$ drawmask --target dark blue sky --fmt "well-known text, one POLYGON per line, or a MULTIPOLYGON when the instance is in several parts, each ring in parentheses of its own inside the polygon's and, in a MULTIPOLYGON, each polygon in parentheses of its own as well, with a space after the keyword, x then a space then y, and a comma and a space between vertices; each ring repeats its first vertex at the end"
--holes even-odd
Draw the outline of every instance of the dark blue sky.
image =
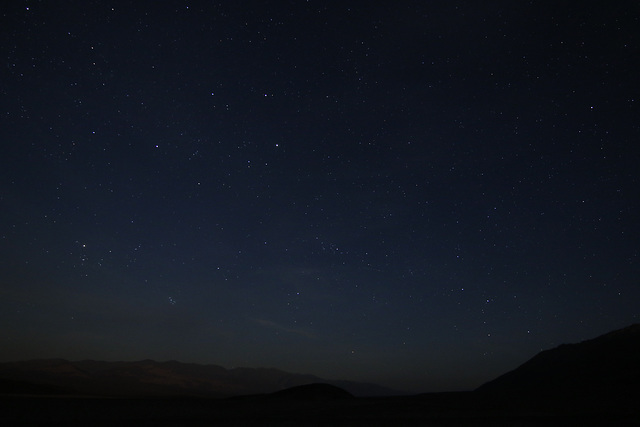
POLYGON ((637 75, 640 50, 640 8, 636 2, 386 2, 259 1, 247 2, 15 1, 1 9, 0 46, 4 62, 0 77, 0 343, 3 360, 53 357, 112 360, 156 359, 250 367, 265 366, 335 378, 370 381, 413 392, 470 389, 520 364, 540 350, 588 338, 638 321, 640 294, 639 238, 640 84, 637 75))

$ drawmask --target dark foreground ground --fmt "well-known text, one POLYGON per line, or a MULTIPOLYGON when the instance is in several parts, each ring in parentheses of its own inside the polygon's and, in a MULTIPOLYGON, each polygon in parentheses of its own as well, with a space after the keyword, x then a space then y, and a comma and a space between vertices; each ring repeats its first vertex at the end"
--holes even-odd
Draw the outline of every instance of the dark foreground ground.
POLYGON ((438 393, 415 396, 380 398, 360 398, 329 400, 312 400, 280 399, 262 396, 226 399, 174 398, 108 398, 7 396, 0 398, 0 426, 60 425, 79 426, 299 426, 333 425, 344 426, 491 426, 584 425, 640 425, 640 410, 613 402, 601 404, 597 402, 566 402, 554 404, 548 401, 534 402, 530 400, 484 396, 470 393, 438 393))

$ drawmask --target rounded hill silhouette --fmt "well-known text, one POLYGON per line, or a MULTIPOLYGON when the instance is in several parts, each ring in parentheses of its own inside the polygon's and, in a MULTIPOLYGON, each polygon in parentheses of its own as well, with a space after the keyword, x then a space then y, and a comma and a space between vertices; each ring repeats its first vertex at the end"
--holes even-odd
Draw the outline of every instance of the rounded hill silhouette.
POLYGON ((296 400, 302 400, 323 401, 330 400, 349 399, 354 397, 352 394, 339 387, 333 385, 322 383, 313 383, 315 384, 310 384, 293 387, 272 393, 270 396, 276 398, 296 400))

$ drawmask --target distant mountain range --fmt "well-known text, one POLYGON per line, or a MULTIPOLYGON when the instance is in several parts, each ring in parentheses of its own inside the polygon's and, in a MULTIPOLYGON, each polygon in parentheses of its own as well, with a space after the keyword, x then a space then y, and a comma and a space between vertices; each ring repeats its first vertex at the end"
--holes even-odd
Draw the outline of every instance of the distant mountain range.
POLYGON ((160 362, 149 360, 130 362, 109 362, 88 360, 75 362, 61 359, 46 359, 17 362, 0 363, 0 394, 43 394, 114 396, 191 396, 224 397, 244 395, 272 393, 293 387, 317 383, 330 384, 345 390, 356 396, 375 396, 398 395, 397 391, 373 384, 345 381, 330 381, 312 375, 294 374, 275 369, 259 368, 244 368, 226 369, 220 366, 182 363, 176 361, 160 362))
POLYGON ((586 398, 592 401, 602 402, 606 401, 612 404, 618 404, 624 401, 636 403, 640 401, 640 324, 635 324, 625 328, 608 333, 593 339, 574 344, 564 344, 554 349, 543 351, 519 367, 479 387, 476 391, 485 394, 504 395, 512 398, 543 399, 559 401, 564 400, 582 400, 586 398))
MULTIPOLYGON (((278 396, 314 396, 318 395, 337 396, 342 394, 329 386, 337 387, 354 396, 392 396, 402 393, 374 384, 345 381, 329 381, 312 375, 294 374, 275 369, 259 368, 242 368, 226 369, 220 366, 146 360, 133 362, 109 362, 88 360, 76 362, 59 359, 46 359, 17 362, 0 363, 0 394, 104 396, 132 397, 137 396, 185 396, 224 397, 271 394, 278 396), (276 393, 292 388, 293 392, 276 393), (312 388, 301 387, 311 384, 316 384, 312 388)), ((635 324, 577 344, 565 344, 550 350, 543 351, 519 367, 479 387, 473 394, 482 399, 486 396, 490 401, 507 400, 562 402, 604 402, 611 406, 633 407, 640 398, 640 324, 635 324)))

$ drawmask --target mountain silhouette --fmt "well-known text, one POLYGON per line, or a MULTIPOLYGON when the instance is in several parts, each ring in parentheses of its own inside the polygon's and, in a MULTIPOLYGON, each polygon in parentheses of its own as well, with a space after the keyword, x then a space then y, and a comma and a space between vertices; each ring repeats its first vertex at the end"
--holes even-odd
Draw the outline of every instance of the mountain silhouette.
POLYGON ((349 399, 354 397, 352 394, 341 388, 334 385, 323 383, 313 383, 315 384, 310 384, 298 386, 279 391, 271 394, 271 397, 296 400, 313 401, 321 401, 345 399, 349 399))
POLYGON ((146 360, 131 362, 109 362, 88 360, 75 362, 61 359, 46 359, 18 362, 0 363, 0 386, 5 389, 5 393, 23 393, 30 389, 41 395, 49 390, 67 394, 107 396, 192 396, 223 397, 272 393, 293 387, 317 383, 333 384, 355 395, 364 396, 394 395, 398 392, 373 384, 344 381, 330 381, 311 375, 295 374, 275 369, 261 368, 242 368, 226 369, 220 366, 183 363, 175 361, 161 362, 146 360))
POLYGON ((560 400, 576 400, 585 399, 590 402, 598 401, 613 404, 635 403, 640 395, 640 324, 635 324, 625 328, 608 333, 593 339, 574 344, 564 344, 554 349, 543 351, 519 367, 479 387, 476 391, 480 393, 535 399, 560 400))

